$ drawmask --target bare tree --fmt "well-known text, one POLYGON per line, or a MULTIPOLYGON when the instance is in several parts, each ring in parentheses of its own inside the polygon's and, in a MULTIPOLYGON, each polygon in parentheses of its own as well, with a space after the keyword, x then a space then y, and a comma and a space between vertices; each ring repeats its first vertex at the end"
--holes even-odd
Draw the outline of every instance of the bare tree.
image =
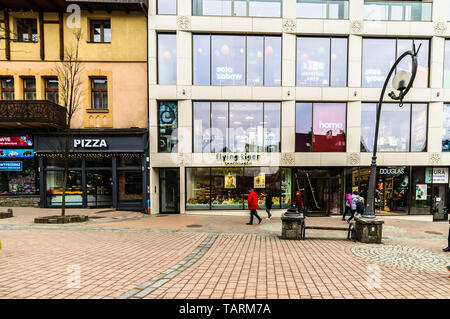
POLYGON ((63 129, 63 136, 60 145, 60 150, 62 150, 62 154, 64 166, 61 214, 61 216, 65 216, 67 183, 68 175, 69 163, 71 155, 72 118, 80 106, 82 94, 82 81, 81 77, 83 66, 79 59, 79 47, 81 36, 81 31, 79 30, 73 32, 75 39, 75 47, 66 48, 64 60, 56 66, 56 70, 58 77, 60 100, 62 102, 62 106, 66 108, 66 117, 65 126, 63 129))

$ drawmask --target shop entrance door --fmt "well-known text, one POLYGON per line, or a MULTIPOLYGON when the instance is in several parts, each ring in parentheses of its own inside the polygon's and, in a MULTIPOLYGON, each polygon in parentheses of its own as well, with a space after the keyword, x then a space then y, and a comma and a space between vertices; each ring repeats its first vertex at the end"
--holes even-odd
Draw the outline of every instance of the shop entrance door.
POLYGON ((437 210, 439 214, 440 215, 444 214, 444 207, 448 207, 447 198, 448 187, 447 184, 434 184, 432 187, 432 199, 431 212, 432 214, 434 210, 437 210))
POLYGON ((86 187, 87 191, 87 206, 90 208, 111 207, 113 206, 112 193, 112 172, 109 170, 88 170, 87 173, 86 187))
POLYGON ((179 168, 168 168, 166 169, 160 169, 160 213, 165 214, 180 214, 180 173, 179 168))
POLYGON ((314 216, 328 215, 331 213, 341 213, 341 184, 342 180, 339 175, 342 173, 332 170, 312 170, 298 169, 295 173, 294 195, 297 190, 301 190, 303 198, 304 205, 307 215, 314 216))

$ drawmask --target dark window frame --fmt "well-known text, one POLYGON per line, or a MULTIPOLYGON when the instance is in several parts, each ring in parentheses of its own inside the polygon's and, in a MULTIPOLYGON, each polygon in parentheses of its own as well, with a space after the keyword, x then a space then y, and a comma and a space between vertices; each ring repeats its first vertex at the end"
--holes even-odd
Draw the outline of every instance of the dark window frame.
POLYGON ((160 116, 160 108, 161 103, 175 103, 176 105, 177 110, 176 115, 176 120, 177 124, 176 125, 177 135, 176 146, 178 150, 179 137, 178 134, 179 123, 178 114, 179 108, 178 101, 176 100, 158 100, 157 103, 157 118, 158 128, 157 126, 158 132, 158 153, 172 153, 173 147, 175 146, 172 146, 172 148, 170 152, 165 152, 160 150, 159 142, 161 134, 161 128, 160 121, 161 123, 160 116))
POLYGON ((14 78, 12 77, 0 77, 0 100, 4 100, 3 97, 3 93, 9 93, 10 101, 15 100, 15 91, 14 78), (4 80, 12 80, 13 86, 13 88, 8 88, 3 86, 4 80))
POLYGON ((45 77, 44 80, 44 87, 45 93, 44 91, 45 97, 45 99, 52 102, 56 104, 59 104, 59 81, 58 77, 45 77), (48 85, 48 81, 51 80, 57 80, 58 84, 58 88, 49 88, 48 85), (52 97, 51 101, 47 99, 47 94, 50 94, 52 97))
POLYGON ((108 23, 109 23, 109 27, 110 33, 112 29, 111 24, 111 20, 104 19, 106 20, 90 20, 90 42, 93 43, 111 43, 111 41, 105 41, 104 37, 105 35, 104 31, 105 29, 105 24, 108 23), (94 38, 94 33, 95 27, 94 29, 94 24, 100 24, 100 41, 95 41, 94 38))
POLYGON ((108 78, 106 77, 102 77, 98 76, 100 77, 90 77, 91 101, 91 109, 100 110, 108 110, 109 108, 108 97, 109 99, 108 92, 108 78), (106 88, 94 88, 94 81, 96 80, 105 80, 106 82, 106 88), (99 93, 99 107, 96 107, 94 101, 95 101, 94 97, 94 93, 99 93), (103 107, 103 93, 106 93, 106 98, 107 96, 106 103, 106 108, 103 107))
POLYGON ((26 93, 34 93, 34 96, 35 98, 31 100, 35 100, 37 99, 36 86, 36 78, 34 77, 22 77, 23 91, 23 98, 24 100, 28 100, 26 97, 26 93), (28 80, 34 80, 34 88, 26 88, 25 85, 25 81, 27 81, 28 80))
POLYGON ((37 43, 39 38, 38 34, 37 19, 35 18, 17 18, 16 24, 17 26, 17 41, 20 42, 26 42, 37 43), (23 35, 28 34, 28 39, 24 39, 23 35), (36 33, 33 32, 35 29, 36 33))

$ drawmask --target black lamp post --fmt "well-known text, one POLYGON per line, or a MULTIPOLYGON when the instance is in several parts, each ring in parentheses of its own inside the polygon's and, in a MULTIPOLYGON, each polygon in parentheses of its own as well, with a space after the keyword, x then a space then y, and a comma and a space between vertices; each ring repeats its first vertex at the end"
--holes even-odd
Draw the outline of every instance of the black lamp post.
POLYGON ((376 159, 379 125, 381 110, 384 94, 390 79, 400 61, 407 56, 411 56, 412 60, 412 73, 405 71, 397 72, 392 82, 393 86, 400 93, 397 95, 392 91, 387 95, 394 100, 400 101, 400 107, 402 107, 403 99, 411 88, 415 78, 417 70, 417 55, 420 49, 421 44, 416 51, 414 41, 412 50, 403 53, 396 61, 392 67, 385 81, 377 108, 373 153, 370 172, 368 196, 367 198, 366 213, 361 217, 368 218, 375 218, 375 193, 376 171, 376 159))

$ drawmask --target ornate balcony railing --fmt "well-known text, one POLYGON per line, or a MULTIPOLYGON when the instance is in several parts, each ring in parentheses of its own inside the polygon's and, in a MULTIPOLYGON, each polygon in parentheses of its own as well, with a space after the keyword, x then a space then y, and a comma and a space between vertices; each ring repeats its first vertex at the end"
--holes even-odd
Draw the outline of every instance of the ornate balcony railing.
POLYGON ((0 103, 0 127, 37 127, 47 127, 62 128, 65 126, 66 118, 66 109, 63 107, 50 101, 42 100, 16 100, 10 101, 2 100, 0 103))

